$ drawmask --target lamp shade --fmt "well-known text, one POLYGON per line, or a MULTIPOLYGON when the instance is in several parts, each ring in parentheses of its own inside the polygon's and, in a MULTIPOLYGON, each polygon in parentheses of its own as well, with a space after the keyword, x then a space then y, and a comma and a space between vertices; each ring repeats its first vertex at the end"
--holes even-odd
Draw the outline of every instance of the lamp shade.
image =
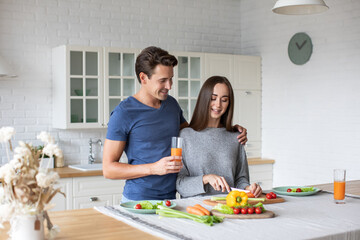
POLYGON ((0 79, 3 78, 11 78, 16 77, 16 76, 13 71, 9 64, 0 56, 0 79))
POLYGON ((320 13, 325 11, 329 8, 325 3, 323 0, 278 0, 272 10, 273 12, 278 14, 293 15, 303 15, 320 13))

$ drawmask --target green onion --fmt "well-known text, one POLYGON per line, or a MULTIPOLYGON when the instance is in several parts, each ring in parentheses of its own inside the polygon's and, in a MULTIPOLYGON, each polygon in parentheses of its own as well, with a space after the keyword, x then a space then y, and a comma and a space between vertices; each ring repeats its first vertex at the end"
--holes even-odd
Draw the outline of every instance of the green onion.
POLYGON ((187 213, 169 208, 164 206, 159 205, 158 208, 160 209, 156 210, 156 214, 157 214, 163 217, 183 218, 192 220, 197 222, 207 224, 205 225, 211 226, 215 223, 219 223, 223 221, 223 217, 211 216, 200 216, 192 214, 187 213))

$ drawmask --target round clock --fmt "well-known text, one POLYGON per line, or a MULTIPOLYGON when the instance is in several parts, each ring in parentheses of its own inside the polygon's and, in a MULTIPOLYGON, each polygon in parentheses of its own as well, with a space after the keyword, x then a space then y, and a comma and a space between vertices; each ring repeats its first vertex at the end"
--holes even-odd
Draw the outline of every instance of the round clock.
POLYGON ((302 65, 306 63, 310 58, 312 54, 313 45, 312 44, 311 38, 305 33, 301 32, 302 33, 296 33, 290 40, 288 47, 288 54, 290 59, 294 64, 298 65, 302 65))

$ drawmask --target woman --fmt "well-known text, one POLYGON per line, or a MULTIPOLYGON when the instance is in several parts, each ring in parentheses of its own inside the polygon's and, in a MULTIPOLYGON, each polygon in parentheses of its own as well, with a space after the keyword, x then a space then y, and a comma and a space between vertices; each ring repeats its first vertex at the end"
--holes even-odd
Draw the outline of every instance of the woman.
POLYGON ((183 167, 179 173, 177 179, 177 190, 182 197, 189 197, 199 195, 212 195, 231 190, 230 187, 239 188, 249 190, 257 197, 262 193, 261 187, 254 183, 249 185, 249 173, 246 155, 243 145, 238 143, 235 136, 239 134, 233 131, 232 125, 232 121, 234 105, 234 97, 231 85, 227 78, 219 76, 213 76, 206 80, 201 89, 199 95, 189 127, 184 129, 180 133, 180 137, 184 137, 183 154, 183 167))

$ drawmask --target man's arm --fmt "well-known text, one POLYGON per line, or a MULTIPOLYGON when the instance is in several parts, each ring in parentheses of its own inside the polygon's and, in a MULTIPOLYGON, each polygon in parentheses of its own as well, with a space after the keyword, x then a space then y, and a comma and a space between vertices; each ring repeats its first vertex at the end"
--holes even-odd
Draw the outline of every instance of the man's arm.
POLYGON ((126 142, 124 141, 116 141, 105 139, 103 151, 103 174, 105 178, 114 179, 131 179, 138 178, 150 175, 164 175, 170 173, 175 173, 179 172, 182 167, 182 163, 178 161, 173 161, 176 159, 181 159, 181 157, 173 156, 165 157, 154 163, 135 165, 124 163, 119 162, 119 160, 122 155, 125 148, 126 142))

